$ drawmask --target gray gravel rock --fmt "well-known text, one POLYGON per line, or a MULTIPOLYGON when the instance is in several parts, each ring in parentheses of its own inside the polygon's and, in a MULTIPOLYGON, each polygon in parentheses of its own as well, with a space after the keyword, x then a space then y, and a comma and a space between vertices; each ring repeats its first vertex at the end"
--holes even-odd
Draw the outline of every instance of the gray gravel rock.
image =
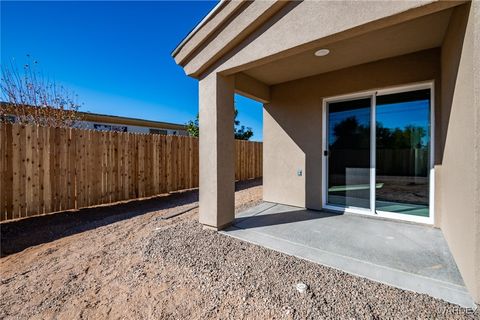
MULTIPOLYGON (((202 228, 198 223, 198 209, 189 210, 198 204, 198 191, 192 190, 145 199, 28 219, 2 225, 2 247, 0 293, 0 319, 278 319, 479 319, 479 311, 473 314, 455 306, 427 296, 401 290, 360 278, 247 243, 202 228), (308 284, 308 291, 299 294, 295 286, 300 282, 308 284), (160 218, 187 211, 181 215, 165 220, 160 218)), ((241 211, 258 203, 262 196, 261 181, 237 182, 236 210, 241 211)))

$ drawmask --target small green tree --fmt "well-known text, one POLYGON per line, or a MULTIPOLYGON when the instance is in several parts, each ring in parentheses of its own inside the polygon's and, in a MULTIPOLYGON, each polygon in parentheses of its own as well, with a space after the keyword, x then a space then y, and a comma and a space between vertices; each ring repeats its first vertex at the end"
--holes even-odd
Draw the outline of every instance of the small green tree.
POLYGON ((246 128, 245 126, 241 125, 239 120, 237 120, 238 113, 238 109, 235 109, 234 124, 234 133, 235 139, 240 140, 248 140, 254 135, 252 129, 249 127, 246 128))
MULTIPOLYGON (((235 139, 242 140, 248 140, 254 135, 253 131, 250 127, 246 127, 240 124, 240 120, 237 120, 238 115, 238 111, 239 110, 235 109, 234 122, 234 126, 233 130, 234 130, 235 139)), ((196 118, 187 122, 186 124, 187 128, 187 131, 190 136, 197 137, 199 136, 199 115, 197 114, 196 118)))
POLYGON ((199 135, 199 114, 197 114, 196 118, 193 120, 191 120, 186 123, 188 135, 194 137, 198 137, 199 135))

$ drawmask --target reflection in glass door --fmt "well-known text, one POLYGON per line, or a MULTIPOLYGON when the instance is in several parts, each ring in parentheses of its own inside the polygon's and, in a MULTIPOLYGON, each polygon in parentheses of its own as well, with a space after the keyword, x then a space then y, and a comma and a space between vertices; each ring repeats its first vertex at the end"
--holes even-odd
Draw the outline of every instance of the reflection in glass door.
POLYGON ((433 196, 431 183, 433 166, 432 155, 432 107, 431 86, 422 84, 398 91, 386 90, 365 94, 360 98, 350 99, 343 97, 341 101, 334 98, 328 99, 325 108, 325 116, 324 157, 325 161, 324 202, 326 208, 333 209, 341 208, 350 211, 420 222, 433 223, 433 196))
POLYGON ((326 156, 328 156, 328 183, 327 204, 345 207, 370 208, 370 145, 371 97, 367 98, 329 103, 328 106, 328 132, 327 136, 328 150, 326 150, 326 156))
POLYGON ((426 217, 430 216, 429 211, 430 125, 430 89, 413 91, 377 96, 376 101, 376 183, 382 186, 377 189, 375 206, 377 211, 389 212, 426 217))

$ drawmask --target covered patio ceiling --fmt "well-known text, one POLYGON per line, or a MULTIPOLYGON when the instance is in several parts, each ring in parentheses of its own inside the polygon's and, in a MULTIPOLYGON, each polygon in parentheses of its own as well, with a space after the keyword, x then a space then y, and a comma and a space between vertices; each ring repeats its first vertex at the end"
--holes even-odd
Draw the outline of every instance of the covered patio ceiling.
POLYGON ((243 73, 268 85, 273 85, 345 68, 357 65, 437 47, 441 46, 448 26, 453 8, 451 8, 412 20, 337 42, 325 42, 314 50, 310 50, 245 70, 243 73), (315 56, 315 51, 326 47, 330 52, 327 56, 319 57, 315 56))

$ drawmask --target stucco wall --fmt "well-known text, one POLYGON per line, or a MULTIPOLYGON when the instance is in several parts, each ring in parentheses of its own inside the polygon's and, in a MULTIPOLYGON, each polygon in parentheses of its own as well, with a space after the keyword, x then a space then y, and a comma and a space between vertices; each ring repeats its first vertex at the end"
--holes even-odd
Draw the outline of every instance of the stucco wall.
POLYGON ((233 222, 234 216, 235 163, 234 159, 235 149, 233 129, 234 111, 234 77, 223 77, 219 75, 213 74, 199 81, 199 116, 200 120, 199 129, 201 133, 199 139, 199 221, 204 225, 218 230, 233 222))
MULTIPOLYGON (((476 80, 474 70, 474 46, 478 52, 478 36, 475 44, 474 37, 474 9, 469 10, 469 6, 465 5, 454 9, 441 52, 442 82, 442 116, 440 156, 437 167, 438 186, 437 190, 439 207, 442 213, 440 224, 441 228, 468 288, 478 303, 480 299, 480 238, 478 184, 480 172, 479 167, 478 118, 479 114, 478 107, 475 103, 475 93, 474 89, 475 79, 478 83, 478 64, 476 80)), ((475 9, 478 18, 478 2, 475 9)))
MULTIPOLYGON (((277 85, 270 87, 270 103, 264 105, 264 179, 264 200, 317 209, 322 207, 322 98, 327 97, 430 80, 435 80, 435 226, 441 227, 468 288, 476 300, 480 303, 480 120, 478 84, 479 41, 478 36, 479 2, 473 2, 472 10, 468 10, 469 4, 456 8, 442 47, 361 65, 277 85)), ((226 76, 327 44, 375 30, 451 6, 457 6, 460 2, 428 1, 398 1, 382 2, 381 6, 376 2, 329 1, 315 2, 292 2, 277 13, 266 23, 252 33, 233 49, 218 41, 207 45, 184 67, 187 73, 195 76, 220 74, 226 76), (213 64, 212 55, 224 56, 213 64)), ((201 148, 203 162, 201 169, 205 177, 200 195, 201 222, 207 225, 218 226, 233 219, 233 191, 230 179, 232 168, 227 166, 230 159, 226 134, 232 125, 223 121, 231 116, 231 100, 227 95, 233 94, 233 82, 222 80, 219 85, 205 78, 201 82, 200 111, 205 131, 210 128, 201 140, 214 143, 212 148, 201 148), (228 199, 219 201, 219 192, 228 189, 228 199), (220 109, 229 107, 229 112, 220 109)), ((235 28, 221 29, 230 44, 235 37, 235 28)))
POLYGON ((210 56, 208 51, 199 52, 195 63, 188 63, 184 69, 187 74, 194 75, 201 70, 200 74, 204 72, 220 72, 225 75, 235 73, 262 64, 296 54, 303 51, 321 47, 337 41, 353 37, 412 19, 430 13, 458 5, 458 1, 421 1, 294 1, 287 4, 258 29, 257 29, 232 50, 224 52, 224 56, 219 60, 209 67, 208 71, 203 71, 202 63, 208 61, 210 56))
POLYGON ((385 1, 381 2, 373 1, 305 1, 301 2, 293 2, 281 10, 277 16, 246 40, 243 45, 236 49, 234 55, 219 68, 223 70, 248 63, 283 52, 288 49, 294 48, 303 44, 327 37, 366 23, 403 12, 436 1, 385 1), (275 23, 277 19, 279 23, 275 23))
POLYGON ((435 80, 438 85, 440 78, 440 49, 432 49, 426 51, 383 60, 278 85, 271 87, 271 103, 264 105, 264 139, 263 152, 264 156, 263 179, 263 200, 317 209, 321 209, 322 189, 322 98, 361 91, 423 81, 435 80), (302 171, 302 176, 297 175, 298 170, 302 171))

